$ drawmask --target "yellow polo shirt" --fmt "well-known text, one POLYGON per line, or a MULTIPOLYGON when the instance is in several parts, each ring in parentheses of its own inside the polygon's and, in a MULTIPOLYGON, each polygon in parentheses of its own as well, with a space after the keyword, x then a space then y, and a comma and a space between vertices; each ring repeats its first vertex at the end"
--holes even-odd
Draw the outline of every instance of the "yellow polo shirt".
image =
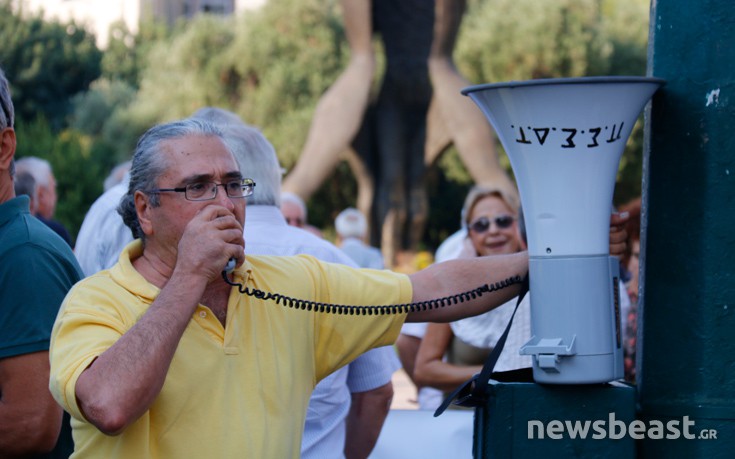
MULTIPOLYGON (((293 309, 241 294, 233 288, 229 301, 225 329, 207 307, 199 304, 181 339, 161 392, 146 413, 118 436, 106 436, 85 420, 76 402, 75 385, 79 376, 90 363, 119 339, 146 311, 159 292, 133 268, 131 261, 142 254, 142 243, 135 241, 126 248, 115 267, 82 280, 67 295, 53 330, 50 353, 51 365, 50 389, 56 400, 71 413, 75 450, 72 458, 136 459, 153 458, 298 458, 306 410, 311 392, 319 380, 369 349, 394 343, 406 314, 356 316, 332 314, 293 309)), ((288 257, 248 256, 245 264, 235 272, 236 280, 252 288, 325 303, 363 305, 407 304, 413 295, 408 276, 387 271, 354 270, 344 266, 324 263, 308 256, 288 257)))

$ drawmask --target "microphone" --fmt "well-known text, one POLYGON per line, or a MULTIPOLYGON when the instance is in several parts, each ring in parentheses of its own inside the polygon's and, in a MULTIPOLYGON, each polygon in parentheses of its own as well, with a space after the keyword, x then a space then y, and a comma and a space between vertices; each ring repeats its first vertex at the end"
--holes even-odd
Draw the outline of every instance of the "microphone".
POLYGON ((238 261, 234 257, 229 259, 229 260, 224 268, 223 273, 229 274, 233 272, 236 266, 236 262, 238 261))

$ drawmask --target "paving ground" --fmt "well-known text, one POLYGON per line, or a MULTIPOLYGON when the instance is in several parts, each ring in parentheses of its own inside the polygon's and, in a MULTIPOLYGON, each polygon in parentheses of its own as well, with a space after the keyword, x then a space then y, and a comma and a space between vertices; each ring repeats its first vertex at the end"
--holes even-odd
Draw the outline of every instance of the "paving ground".
POLYGON ((391 409, 418 409, 418 405, 416 399, 416 389, 414 385, 408 377, 404 370, 402 368, 394 373, 392 380, 394 391, 394 397, 391 405, 391 409))
POLYGON ((423 459, 472 458, 474 412, 467 410, 447 410, 438 417, 433 417, 433 410, 419 410, 416 401, 416 388, 401 368, 393 376, 394 396, 391 408, 374 449, 368 459, 419 458, 423 459))

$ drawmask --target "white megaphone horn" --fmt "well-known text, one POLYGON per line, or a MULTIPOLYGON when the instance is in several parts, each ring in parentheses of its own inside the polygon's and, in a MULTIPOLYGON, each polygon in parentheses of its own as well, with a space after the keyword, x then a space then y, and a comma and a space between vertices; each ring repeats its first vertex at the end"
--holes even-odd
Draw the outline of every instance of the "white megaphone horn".
POLYGON ((533 375, 536 382, 569 384, 607 382, 623 377, 622 340, 618 283, 619 268, 617 259, 609 256, 609 225, 616 174, 626 142, 642 109, 664 80, 645 77, 588 77, 523 81, 472 86, 461 90, 479 106, 496 131, 510 160, 519 189, 528 240, 532 339, 521 349, 521 353, 533 356, 533 375))

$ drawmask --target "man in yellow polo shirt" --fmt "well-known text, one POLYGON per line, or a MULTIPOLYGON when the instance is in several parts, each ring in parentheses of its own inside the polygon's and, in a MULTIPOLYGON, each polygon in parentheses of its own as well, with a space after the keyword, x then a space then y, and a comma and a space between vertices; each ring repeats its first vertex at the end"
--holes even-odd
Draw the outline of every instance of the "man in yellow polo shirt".
POLYGON ((128 193, 121 199, 120 212, 137 239, 124 250, 116 266, 80 281, 67 295, 52 332, 50 389, 56 400, 73 415, 74 458, 298 458, 306 409, 310 393, 318 381, 367 350, 394 342, 404 321, 450 321, 484 312, 519 294, 519 284, 466 297, 463 303, 404 312, 362 315, 319 312, 324 306, 272 301, 262 295, 248 296, 224 281, 221 270, 231 258, 238 261, 231 278, 245 288, 328 304, 349 305, 395 305, 448 297, 511 278, 525 277, 528 261, 526 253, 446 262, 409 276, 388 271, 360 270, 321 262, 309 256, 287 257, 244 256, 245 197, 253 192, 256 184, 243 176, 216 126, 192 119, 155 126, 140 139, 133 160, 128 193))

